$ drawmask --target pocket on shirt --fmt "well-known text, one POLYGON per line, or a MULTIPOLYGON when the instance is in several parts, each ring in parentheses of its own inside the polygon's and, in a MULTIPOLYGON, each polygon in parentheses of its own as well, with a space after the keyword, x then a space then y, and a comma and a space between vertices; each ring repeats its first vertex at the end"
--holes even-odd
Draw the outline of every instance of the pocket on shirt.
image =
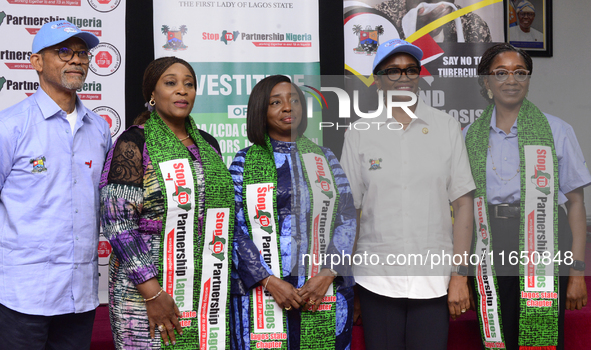
POLYGON ((49 174, 53 169, 35 173, 31 172, 32 167, 23 168, 21 165, 20 167, 14 167, 4 185, 3 194, 9 217, 13 220, 21 220, 16 219, 24 215, 31 215, 33 211, 43 210, 47 204, 47 189, 53 179, 49 174))
POLYGON ((24 188, 30 187, 31 191, 35 189, 29 186, 37 186, 42 184, 47 181, 48 177, 49 169, 45 168, 42 170, 37 169, 33 169, 33 165, 22 170, 15 172, 15 176, 13 181, 18 184, 19 187, 24 188))

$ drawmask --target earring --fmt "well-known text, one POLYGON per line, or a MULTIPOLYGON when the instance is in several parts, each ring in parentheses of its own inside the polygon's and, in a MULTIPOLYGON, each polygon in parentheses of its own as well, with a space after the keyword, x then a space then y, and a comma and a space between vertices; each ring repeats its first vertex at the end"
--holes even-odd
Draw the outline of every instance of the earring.
POLYGON ((494 96, 492 91, 489 89, 488 88, 487 94, 489 98, 490 99, 492 100, 494 96))
POLYGON ((153 107, 155 106, 155 100, 152 98, 154 97, 152 97, 149 102, 149 105, 153 107))

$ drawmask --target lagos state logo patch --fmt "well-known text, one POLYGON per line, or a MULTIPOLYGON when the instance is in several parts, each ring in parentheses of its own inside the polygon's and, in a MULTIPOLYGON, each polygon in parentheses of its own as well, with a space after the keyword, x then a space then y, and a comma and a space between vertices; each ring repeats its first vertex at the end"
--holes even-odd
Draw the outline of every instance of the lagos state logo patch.
POLYGON ((41 173, 47 171, 47 169, 45 165, 46 161, 46 157, 44 156, 39 156, 39 157, 32 159, 31 158, 29 163, 33 165, 32 173, 41 173))
POLYGON ((377 158, 379 159, 369 159, 370 166, 369 170, 377 170, 382 169, 381 166, 382 158, 377 158))

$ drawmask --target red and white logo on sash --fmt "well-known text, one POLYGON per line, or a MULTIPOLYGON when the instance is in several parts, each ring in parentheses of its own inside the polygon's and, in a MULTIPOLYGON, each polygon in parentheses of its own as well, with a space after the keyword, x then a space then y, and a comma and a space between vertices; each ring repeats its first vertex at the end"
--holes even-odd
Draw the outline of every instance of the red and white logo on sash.
POLYGON ((525 274, 525 292, 554 292, 554 258, 555 254, 554 247, 554 194, 555 190, 554 163, 551 147, 530 145, 524 146, 525 168, 525 228, 524 250, 527 254, 529 262, 524 268, 525 274))
POLYGON ((200 349, 225 349, 226 320, 225 316, 226 312, 227 296, 226 290, 228 283, 229 261, 228 252, 229 236, 229 223, 230 217, 228 208, 207 209, 204 237, 205 243, 202 259, 202 285, 200 293, 199 316, 200 349))
POLYGON ((172 296, 181 312, 193 312, 193 288, 195 280, 194 237, 195 198, 193 177, 188 159, 177 159, 159 163, 165 186, 164 190, 167 200, 165 236, 163 240, 163 278, 165 291, 172 296))
MULTIPOLYGON (((336 187, 333 183, 332 173, 329 165, 324 157, 314 153, 305 153, 302 157, 309 182, 316 178, 320 186, 310 186, 312 193, 312 200, 313 208, 312 215, 311 246, 309 252, 311 256, 308 274, 311 278, 319 273, 326 255, 327 248, 331 238, 331 233, 332 221, 335 208, 336 196, 334 192, 336 187)), ((327 296, 332 296, 334 292, 332 284, 330 285, 326 293, 327 296)))
MULTIPOLYGON (((266 263, 271 269, 274 275, 278 277, 283 276, 280 270, 279 255, 279 247, 277 239, 277 226, 274 216, 273 198, 274 194, 274 183, 262 183, 246 185, 246 203, 249 223, 252 229, 252 238, 266 263)), ((258 286, 253 290, 254 324, 254 333, 283 333, 283 311, 268 292, 264 290, 262 286, 258 286)))

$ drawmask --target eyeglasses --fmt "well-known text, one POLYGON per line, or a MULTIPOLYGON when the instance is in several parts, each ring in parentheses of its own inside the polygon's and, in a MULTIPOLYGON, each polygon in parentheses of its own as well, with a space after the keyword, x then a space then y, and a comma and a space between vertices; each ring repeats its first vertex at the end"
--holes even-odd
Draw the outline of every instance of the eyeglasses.
POLYGON ((82 63, 88 63, 92 57, 92 55, 89 51, 85 50, 75 51, 71 49, 66 47, 61 47, 63 48, 55 49, 53 50, 58 51, 58 56, 62 61, 69 62, 74 56, 74 54, 77 54, 79 58, 82 63))
POLYGON ((386 75, 390 81, 397 81, 401 78, 403 73, 411 80, 415 80, 419 77, 421 69, 420 67, 413 66, 404 69, 396 68, 390 68, 383 70, 377 72, 376 75, 386 75))
POLYGON ((523 17, 534 18, 535 14, 534 12, 520 12, 519 11, 518 16, 523 17))
POLYGON ((492 71, 492 74, 494 74, 497 81, 503 82, 507 80, 510 74, 513 74, 515 80, 519 82, 523 82, 527 80, 529 77, 530 71, 525 69, 517 69, 513 71, 510 71, 506 69, 499 68, 492 71))

